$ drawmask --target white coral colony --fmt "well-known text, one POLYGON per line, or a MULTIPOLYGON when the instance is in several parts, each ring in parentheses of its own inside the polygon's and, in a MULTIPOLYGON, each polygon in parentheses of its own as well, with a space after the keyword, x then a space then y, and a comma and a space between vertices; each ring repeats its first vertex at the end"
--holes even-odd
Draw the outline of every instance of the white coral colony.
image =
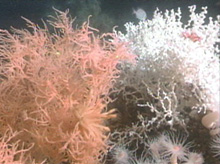
POLYGON ((144 20, 147 18, 147 14, 146 13, 143 9, 139 8, 137 10, 133 9, 133 14, 135 14, 136 18, 143 21, 144 20))

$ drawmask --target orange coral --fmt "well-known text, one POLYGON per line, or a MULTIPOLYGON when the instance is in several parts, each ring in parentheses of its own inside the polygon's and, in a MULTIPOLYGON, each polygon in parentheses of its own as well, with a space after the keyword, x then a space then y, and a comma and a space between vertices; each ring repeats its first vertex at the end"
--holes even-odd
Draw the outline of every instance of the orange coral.
MULTIPOLYGON (((113 114, 103 111, 110 100, 108 93, 119 71, 115 67, 122 60, 128 60, 132 61, 133 57, 128 53, 124 45, 116 41, 112 42, 105 40, 106 36, 100 37, 94 35, 95 30, 89 27, 88 23, 84 23, 81 28, 76 30, 72 28, 73 20, 67 16, 68 12, 64 12, 56 11, 57 16, 50 23, 54 29, 54 33, 52 35, 46 26, 43 29, 26 19, 28 27, 32 30, 23 30, 13 29, 13 35, 5 30, 0 30, 0 77, 0 125, 0 134, 3 135, 9 125, 15 131, 21 132, 14 139, 20 141, 26 148, 33 144, 35 145, 25 153, 37 162, 43 162, 46 158, 48 162, 56 164, 65 161, 72 163, 98 163, 101 153, 106 151, 106 133, 109 129, 103 124, 105 120, 113 116, 113 114)), ((108 34, 107 37, 115 39, 112 34, 108 34)))

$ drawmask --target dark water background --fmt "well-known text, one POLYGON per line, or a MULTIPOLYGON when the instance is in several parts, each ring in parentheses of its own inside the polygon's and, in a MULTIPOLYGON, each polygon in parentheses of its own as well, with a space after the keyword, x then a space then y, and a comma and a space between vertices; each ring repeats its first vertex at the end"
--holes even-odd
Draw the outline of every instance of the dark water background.
POLYGON ((198 11, 203 6, 208 6, 208 15, 216 18, 216 15, 220 15, 220 0, 0 0, 0 29, 8 29, 12 26, 18 28, 25 28, 25 21, 21 19, 21 16, 25 17, 37 24, 41 24, 41 19, 47 19, 48 15, 54 15, 53 7, 62 11, 69 9, 72 17, 77 17, 76 24, 80 24, 86 20, 87 20, 88 15, 93 15, 91 22, 92 26, 97 28, 103 32, 107 32, 111 31, 113 26, 119 26, 119 30, 123 30, 123 24, 130 21, 138 23, 138 21, 132 13, 132 8, 136 8, 139 7, 145 10, 147 14, 147 18, 151 19, 156 8, 158 8, 163 11, 167 9, 176 9, 179 7, 181 8, 183 16, 183 22, 188 19, 188 6, 196 4, 198 11))

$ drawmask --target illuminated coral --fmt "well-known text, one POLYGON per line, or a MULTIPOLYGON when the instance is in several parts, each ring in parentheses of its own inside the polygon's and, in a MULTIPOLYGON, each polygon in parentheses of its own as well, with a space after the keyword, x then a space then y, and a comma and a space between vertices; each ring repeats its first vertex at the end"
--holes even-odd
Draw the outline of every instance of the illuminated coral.
POLYGON ((89 164, 96 163, 107 148, 106 142, 108 129, 103 122, 109 118, 113 117, 112 112, 105 112, 105 108, 107 104, 111 100, 108 93, 119 71, 116 67, 121 61, 126 60, 133 61, 132 55, 128 53, 123 43, 118 42, 116 38, 110 34, 103 36, 96 36, 97 31, 89 26, 88 23, 84 23, 80 29, 73 29, 73 24, 74 20, 67 16, 68 12, 61 12, 56 9, 56 17, 53 17, 49 22, 54 29, 53 34, 49 31, 47 26, 41 28, 37 25, 26 19, 29 30, 12 29, 12 33, 5 30, 0 30, 0 52, 1 56, 0 71, 1 76, 0 89, 0 135, 4 134, 9 126, 15 131, 21 132, 14 139, 19 141, 26 147, 34 145, 26 154, 31 156, 37 162, 43 162, 46 158, 48 163, 59 163, 63 162, 89 164), (113 43, 107 40, 112 37, 113 43))

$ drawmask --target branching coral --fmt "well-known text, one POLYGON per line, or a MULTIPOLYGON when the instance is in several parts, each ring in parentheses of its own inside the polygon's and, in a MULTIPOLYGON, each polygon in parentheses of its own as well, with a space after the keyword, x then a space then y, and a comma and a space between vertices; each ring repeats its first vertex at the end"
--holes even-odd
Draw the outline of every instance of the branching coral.
MULTIPOLYGON (((182 21, 181 11, 168 10, 165 12, 155 11, 153 18, 145 21, 141 21, 136 25, 130 22, 125 24, 126 29, 126 33, 116 32, 121 41, 129 42, 132 51, 137 57, 137 65, 133 66, 123 65, 123 70, 119 79, 116 88, 121 91, 121 97, 126 103, 127 110, 133 112, 129 107, 137 109, 137 104, 148 104, 154 106, 163 99, 165 102, 171 100, 169 95, 173 92, 173 100, 170 104, 169 109, 169 103, 158 105, 156 109, 161 115, 158 114, 155 118, 158 125, 165 121, 158 122, 159 119, 165 119, 158 116, 164 115, 164 107, 172 112, 170 117, 181 118, 181 113, 185 113, 187 109, 191 111, 195 110, 198 113, 206 113, 207 110, 219 112, 219 100, 220 86, 219 82, 220 78, 219 73, 219 49, 218 44, 220 40, 219 35, 219 17, 215 20, 209 17, 209 22, 206 22, 207 7, 202 8, 202 12, 196 13, 196 6, 192 6, 188 8, 190 12, 188 24, 184 25, 182 21), (157 94, 160 89, 160 95, 157 94), (152 91, 149 94, 148 90, 152 91)), ((177 118, 171 125, 180 124, 177 118)), ((170 119, 167 119, 167 123, 170 124, 170 119)))
POLYGON ((110 100, 108 93, 119 71, 116 67, 122 60, 134 61, 132 55, 128 53, 123 43, 119 43, 113 35, 109 34, 105 36, 95 36, 96 30, 90 27, 88 23, 84 23, 80 29, 73 29, 72 25, 74 20, 67 16, 68 12, 61 12, 56 10, 56 17, 52 17, 50 24, 54 29, 54 33, 50 33, 46 25, 42 28, 28 20, 24 18, 30 30, 26 30, 13 29, 13 34, 5 30, 0 30, 0 51, 1 55, 0 70, 1 77, 0 88, 0 134, 2 135, 6 132, 9 125, 13 131, 20 131, 19 135, 15 136, 15 140, 20 140, 20 143, 24 143, 24 147, 28 147, 33 144, 35 145, 26 154, 31 156, 36 162, 43 162, 46 158, 48 162, 56 164, 66 161, 70 163, 97 163, 100 157, 102 152, 105 152, 106 146, 105 142, 108 129, 103 123, 107 119, 113 116, 112 111, 108 112, 103 111, 110 100), (106 38, 111 38, 116 41, 110 42, 106 38))
MULTIPOLYGON (((28 159, 29 158, 25 157, 25 152, 29 151, 32 147, 33 145, 26 149, 24 148, 22 144, 20 144, 20 141, 16 141, 12 142, 12 140, 20 133, 18 132, 13 132, 11 128, 9 126, 8 128, 5 132, 0 139, 0 163, 9 164, 24 164, 28 159), (10 143, 11 142, 13 143, 10 143)), ((32 161, 33 164, 36 162, 32 161)), ((30 163, 30 160, 29 161, 30 163)))

